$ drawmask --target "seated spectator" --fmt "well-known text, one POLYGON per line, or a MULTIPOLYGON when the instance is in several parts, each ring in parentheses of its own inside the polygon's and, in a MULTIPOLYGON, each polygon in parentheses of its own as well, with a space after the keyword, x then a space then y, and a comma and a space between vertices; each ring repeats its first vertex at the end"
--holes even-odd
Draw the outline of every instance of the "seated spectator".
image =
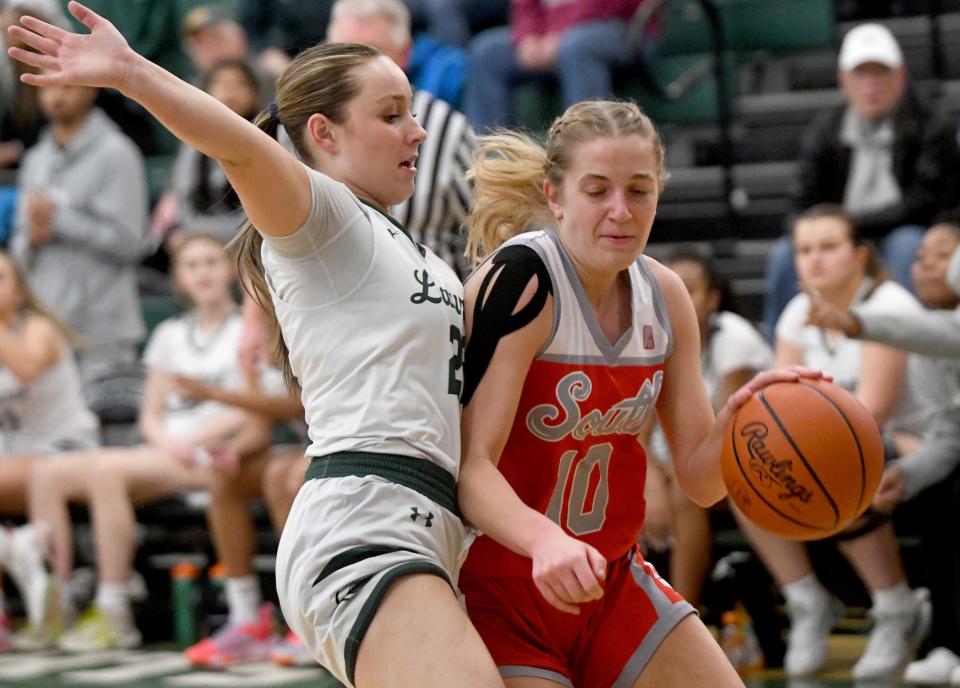
MULTIPOLYGON (((75 336, 60 323, 29 289, 23 272, 7 254, 0 252, 0 514, 26 516, 30 471, 35 464, 64 451, 89 450, 99 446, 97 419, 88 409, 84 400, 79 375, 70 345, 75 336)), ((30 575, 31 569, 43 564, 37 550, 37 530, 29 525, 12 530, 0 529, 0 567, 6 569, 21 592, 30 623, 39 623, 44 609, 44 587, 30 575)), ((10 628, 0 589, 0 653, 11 649, 10 628)))
POLYGON ((413 18, 413 26, 419 30, 426 30, 434 40, 450 45, 465 47, 478 26, 485 28, 502 25, 508 21, 509 0, 404 0, 413 18))
MULTIPOLYGON (((147 377, 139 425, 145 444, 128 448, 109 448, 76 456, 70 454, 36 467, 32 477, 31 520, 50 529, 54 587, 61 589, 71 573, 73 552, 67 503, 78 502, 89 504, 95 542, 99 582, 93 606, 61 638, 55 619, 57 611, 69 621, 73 606, 65 594, 50 594, 51 606, 43 625, 30 630, 36 648, 56 643, 65 651, 82 652, 139 646, 142 637, 133 622, 127 587, 137 540, 133 506, 158 501, 185 491, 208 488, 213 472, 235 470, 237 452, 269 442, 269 425, 242 411, 213 401, 199 402, 177 393, 175 375, 198 377, 208 384, 230 388, 243 387, 243 375, 236 356, 242 321, 231 292, 235 272, 218 239, 199 234, 186 237, 174 259, 174 275, 179 289, 193 307, 187 313, 164 321, 154 332, 144 353, 147 377)), ((49 580, 41 569, 32 575, 49 580)))
MULTIPOLYGON (((727 280, 709 260, 693 252, 677 252, 664 263, 681 277, 693 301, 700 329, 701 372, 714 409, 721 410, 729 396, 772 363, 772 353, 760 333, 741 315, 727 280)), ((699 605, 705 579, 713 563, 711 559, 712 539, 707 511, 691 501, 672 476, 669 446, 660 428, 655 426, 648 455, 655 460, 648 462, 647 490, 660 492, 647 500, 648 510, 644 531, 654 544, 663 543, 671 536, 669 579, 673 588, 692 604, 699 605), (667 512, 651 507, 651 500, 654 506, 662 504, 667 512)))
MULTIPOLYGON (((463 276, 469 268, 463 256, 465 240, 458 231, 472 204, 472 192, 465 175, 473 161, 473 150, 476 144, 474 134, 464 115, 424 90, 416 90, 411 108, 418 122, 427 131, 427 139, 419 148, 417 181, 411 198, 391 208, 391 213, 416 241, 427 246, 463 276)), ((395 61, 403 69, 407 69, 410 50, 409 14, 399 0, 338 0, 334 6, 328 34, 328 41, 362 43, 373 46, 395 61)))
MULTIPOLYGON (((793 203, 798 213, 820 203, 840 203, 869 239, 880 242, 882 256, 896 281, 910 288, 910 267, 924 229, 937 213, 957 205, 960 194, 960 151, 957 140, 958 127, 937 117, 908 89, 908 77, 900 47, 890 31, 880 24, 864 24, 853 29, 845 36, 838 58, 838 80, 847 102, 819 115, 804 136, 800 158, 800 183, 793 203)), ((797 292, 790 240, 782 239, 771 251, 768 264, 765 320, 770 332, 786 302, 797 292)))
POLYGON ((216 65, 222 62, 246 61, 253 65, 256 73, 258 91, 272 97, 276 79, 290 60, 285 55, 279 62, 259 61, 253 64, 254 56, 250 50, 246 32, 225 7, 220 5, 198 5, 190 10, 184 17, 182 31, 184 47, 196 71, 196 76, 203 82, 207 81, 207 74, 216 65))
POLYGON ((510 26, 491 29, 476 36, 470 43, 470 71, 464 102, 466 114, 476 129, 484 133, 496 127, 514 125, 512 101, 514 87, 519 83, 552 75, 559 80, 563 106, 567 107, 579 101, 609 97, 612 91, 612 72, 614 67, 627 64, 633 55, 627 36, 627 23, 643 0, 512 0, 510 26))
POLYGON ((253 556, 255 552, 255 530, 248 503, 251 499, 263 498, 276 533, 281 533, 296 494, 302 484, 309 462, 304 453, 308 444, 303 408, 299 400, 299 389, 293 396, 286 391, 279 371, 271 369, 261 390, 228 390, 193 380, 179 378, 176 383, 181 392, 198 401, 218 401, 278 421, 289 421, 298 443, 273 447, 269 450, 241 456, 237 472, 214 474, 211 487, 212 501, 208 511, 211 534, 217 555, 226 572, 225 588, 229 615, 227 622, 212 635, 187 649, 185 655, 193 665, 211 668, 222 668, 238 663, 270 659, 282 665, 316 665, 315 661, 302 642, 291 632, 278 644, 273 633, 272 605, 265 611, 261 598, 259 581, 253 569, 253 556))
POLYGON ((78 353, 82 377, 87 381, 118 364, 132 362, 145 331, 138 297, 136 268, 144 252, 147 209, 147 188, 143 157, 132 142, 94 103, 98 89, 83 87, 54 87, 40 91, 40 105, 50 124, 36 145, 26 152, 19 173, 20 198, 11 245, 12 255, 26 267, 31 287, 59 318, 89 345, 78 353))
MULTIPOLYGON (((239 200, 218 163, 190 146, 182 144, 171 172, 170 189, 163 195, 155 208, 151 224, 151 234, 157 238, 164 235, 168 254, 176 252, 176 246, 190 231, 213 234, 226 244, 233 238, 244 219, 239 200)), ((251 121, 262 107, 257 78, 251 66, 243 60, 228 60, 213 65, 204 75, 203 88, 233 111, 251 121)))
POLYGON ((0 43, 4 49, 0 59, 0 169, 14 167, 18 164, 24 149, 35 144, 45 121, 38 104, 38 89, 22 83, 18 77, 22 72, 33 68, 11 59, 6 54, 6 48, 21 44, 7 34, 7 28, 18 23, 22 16, 29 15, 68 29, 69 23, 57 0, 6 0, 0 3, 0 29, 2 36, 0 43))
MULTIPOLYGON (((874 501, 874 508, 887 512, 921 495, 936 500, 927 490, 945 480, 960 464, 960 317, 960 283, 952 287, 946 280, 947 268, 952 256, 960 257, 960 217, 943 215, 925 234, 913 266, 913 280, 918 296, 930 310, 897 312, 869 310, 860 307, 844 310, 821 300, 811 300, 810 323, 821 328, 844 332, 845 336, 894 346, 916 353, 911 358, 911 384, 932 404, 935 412, 918 448, 888 463, 874 501)), ((954 675, 960 678, 960 637, 956 634, 960 624, 955 611, 956 590, 935 586, 940 577, 931 578, 931 595, 933 603, 933 628, 929 644, 939 646, 925 658, 908 666, 903 679, 920 683, 948 683, 954 675)), ((955 552, 941 534, 942 524, 934 523, 928 533, 922 533, 922 547, 931 553, 931 561, 940 568, 954 569, 945 579, 956 584, 955 552)))
MULTIPOLYGON (((806 292, 793 297, 781 316, 776 328, 775 367, 803 364, 832 376, 835 383, 853 392, 874 417, 890 444, 892 454, 911 452, 918 444, 925 417, 907 387, 907 353, 887 346, 849 339, 840 332, 820 329, 806 323, 812 305, 806 292)), ((865 650, 852 670, 857 680, 890 680, 901 671, 929 630, 931 611, 926 589, 910 590, 890 521, 868 515, 836 538, 840 551, 848 558, 871 595, 874 625, 865 650)), ((852 221, 838 206, 816 206, 797 218, 793 234, 797 271, 807 292, 839 308, 861 307, 873 311, 920 311, 919 305, 905 288, 886 278, 881 264, 852 221)), ((788 676, 809 675, 823 668, 827 658, 827 640, 830 630, 842 614, 842 606, 817 579, 804 543, 786 540, 764 531, 740 516, 739 523, 783 593, 790 622, 784 668, 788 676)))

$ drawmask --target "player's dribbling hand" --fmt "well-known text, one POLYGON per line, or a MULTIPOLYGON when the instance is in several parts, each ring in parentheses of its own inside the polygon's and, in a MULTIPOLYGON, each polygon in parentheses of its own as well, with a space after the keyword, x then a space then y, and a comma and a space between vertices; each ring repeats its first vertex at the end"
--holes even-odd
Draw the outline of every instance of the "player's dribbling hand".
POLYGON ((771 384, 782 382, 795 382, 804 379, 832 381, 832 377, 825 374, 822 371, 797 365, 792 365, 786 368, 764 371, 756 375, 748 382, 731 395, 716 417, 717 422, 721 427, 725 427, 737 410, 755 394, 771 384))
POLYGON ((885 513, 892 513, 902 499, 904 488, 902 471, 899 466, 891 465, 885 469, 876 493, 873 500, 873 507, 878 511, 885 513))
POLYGON ((25 73, 20 76, 23 82, 35 86, 76 85, 121 88, 129 75, 129 60, 134 54, 120 32, 108 21, 74 0, 67 5, 70 13, 90 30, 90 34, 75 34, 31 16, 22 16, 20 25, 13 25, 8 29, 9 35, 32 48, 35 52, 18 47, 9 47, 8 54, 14 59, 42 70, 41 73, 25 73))
POLYGON ((580 613, 578 604, 600 599, 603 594, 602 584, 606 575, 606 560, 595 548, 566 534, 558 526, 550 535, 541 538, 531 554, 533 562, 532 576, 536 586, 548 603, 562 611, 576 615, 580 613))

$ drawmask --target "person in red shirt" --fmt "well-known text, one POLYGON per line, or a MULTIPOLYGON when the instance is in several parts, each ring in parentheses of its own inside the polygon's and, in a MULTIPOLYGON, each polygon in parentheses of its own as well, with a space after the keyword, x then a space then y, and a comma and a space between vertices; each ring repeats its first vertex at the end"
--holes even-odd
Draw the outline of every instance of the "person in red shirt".
POLYGON ((651 122, 634 103, 597 101, 574 104, 552 125, 545 149, 518 133, 482 138, 474 171, 476 207, 469 221, 468 247, 474 257, 492 252, 465 284, 467 333, 459 502, 466 519, 484 533, 472 546, 459 578, 469 614, 509 686, 598 688, 642 686, 743 686, 741 680, 689 604, 644 561, 635 543, 643 525, 646 457, 639 439, 649 415, 656 412, 670 446, 678 484, 702 507, 717 502, 727 494, 719 467, 723 430, 733 413, 757 391, 771 383, 821 375, 806 368, 761 373, 731 395, 715 418, 699 369, 699 324, 689 295, 678 275, 643 254, 664 180, 662 143, 651 122))
POLYGON ((632 53, 627 34, 627 23, 644 0, 511 0, 510 26, 491 29, 478 35, 469 45, 470 71, 464 98, 465 112, 478 131, 513 124, 512 99, 514 87, 521 82, 553 76, 559 84, 564 107, 583 100, 608 97, 612 90, 612 71, 615 66, 628 64, 632 53))

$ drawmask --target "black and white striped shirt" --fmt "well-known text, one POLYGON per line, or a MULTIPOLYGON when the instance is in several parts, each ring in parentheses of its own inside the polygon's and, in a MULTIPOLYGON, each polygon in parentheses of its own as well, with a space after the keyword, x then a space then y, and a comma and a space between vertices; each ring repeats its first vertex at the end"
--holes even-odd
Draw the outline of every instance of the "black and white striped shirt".
POLYGON ((473 150, 476 145, 475 135, 465 116, 444 101, 423 90, 417 90, 414 96, 411 110, 428 135, 426 141, 420 146, 414 194, 407 201, 392 208, 392 214, 409 231, 414 239, 432 249, 439 257, 452 266, 463 276, 468 268, 464 257, 465 237, 460 231, 460 226, 471 208, 472 191, 465 178, 466 171, 473 165, 473 150))

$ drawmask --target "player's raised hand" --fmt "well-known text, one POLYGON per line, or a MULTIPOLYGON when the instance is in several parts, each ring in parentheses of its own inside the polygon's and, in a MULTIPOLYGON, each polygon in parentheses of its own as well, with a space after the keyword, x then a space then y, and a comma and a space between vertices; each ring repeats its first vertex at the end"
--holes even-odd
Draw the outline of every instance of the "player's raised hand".
POLYGON ((21 77, 22 82, 37 86, 73 85, 122 88, 129 72, 129 60, 135 55, 122 35, 109 21, 77 2, 71 1, 67 7, 72 15, 90 30, 89 34, 73 33, 33 17, 25 16, 21 18, 22 26, 14 25, 8 29, 11 36, 33 48, 36 52, 12 46, 8 51, 11 57, 41 70, 40 74, 24 73, 21 77))
POLYGON ((532 553, 532 576, 535 584, 548 603, 562 611, 573 614, 581 613, 577 605, 602 598, 603 592, 602 582, 606 574, 606 562, 603 556, 593 547, 568 535, 558 527, 554 532, 540 540, 532 553))

